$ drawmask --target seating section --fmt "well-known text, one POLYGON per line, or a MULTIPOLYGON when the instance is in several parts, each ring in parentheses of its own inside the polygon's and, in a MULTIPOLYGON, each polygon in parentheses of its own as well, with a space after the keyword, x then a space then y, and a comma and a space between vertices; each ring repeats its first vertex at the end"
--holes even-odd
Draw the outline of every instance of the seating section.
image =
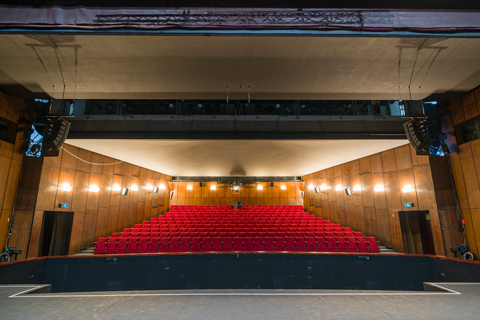
POLYGON ((108 238, 100 238, 97 243, 94 254, 105 254, 144 253, 169 252, 221 252, 244 251, 278 251, 301 252, 381 252, 374 237, 364 237, 361 232, 352 232, 350 228, 342 226, 304 212, 302 206, 244 206, 237 211, 228 206, 178 206, 172 205, 170 212, 139 224, 135 224, 133 228, 125 228, 122 233, 114 233, 108 238))

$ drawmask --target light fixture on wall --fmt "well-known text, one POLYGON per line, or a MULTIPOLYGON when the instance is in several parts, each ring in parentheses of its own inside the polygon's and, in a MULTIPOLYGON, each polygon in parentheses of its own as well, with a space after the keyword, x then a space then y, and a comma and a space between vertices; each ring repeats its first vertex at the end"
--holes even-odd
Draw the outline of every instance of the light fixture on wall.
POLYGON ((407 184, 402 188, 402 192, 407 193, 411 192, 413 191, 413 187, 411 185, 407 184))
POLYGON ((152 193, 158 193, 159 191, 159 187, 158 186, 154 186, 152 191, 154 192, 152 193))
POLYGON ((137 185, 135 184, 134 183, 131 187, 131 190, 134 191, 138 191, 139 189, 137 185))
POLYGON ((128 194, 129 190, 129 188, 125 187, 123 189, 122 187, 121 195, 127 196, 126 195, 128 194))
POLYGON ((263 190, 263 185, 257 185, 257 190, 263 190))
POLYGON ((336 192, 337 191, 339 191, 343 189, 343 186, 339 184, 335 187, 336 192))
POLYGON ((91 192, 98 192, 100 191, 99 187, 95 184, 91 184, 93 185, 90 185, 89 190, 91 192))
POLYGON ((325 183, 320 186, 320 190, 323 191, 328 189, 328 187, 325 183))
POLYGON ((353 187, 353 191, 356 192, 361 191, 361 186, 358 184, 357 184, 353 187))
POLYGON ((147 184, 146 189, 149 190, 153 190, 154 188, 151 184, 147 184))
POLYGON ((163 190, 165 189, 165 185, 164 184, 160 184, 159 188, 163 190))
POLYGON ((281 190, 286 190, 287 189, 286 185, 281 185, 281 190))
POLYGON ((351 187, 346 187, 345 190, 345 192, 347 196, 353 195, 353 191, 351 187))
POLYGON ((187 190, 193 190, 193 185, 188 185, 187 188, 187 190))
POLYGON ((385 189, 383 185, 379 184, 378 184, 374 187, 374 191, 379 192, 384 191, 385 189))
POLYGON ((69 183, 63 183, 60 188, 64 191, 68 192, 72 190, 72 188, 69 183))
POLYGON ((122 190, 119 184, 114 184, 112 188, 113 191, 120 191, 122 190))
POLYGON ((310 189, 311 190, 315 188, 316 187, 312 184, 311 183, 308 187, 308 189, 310 189))
POLYGON ((216 185, 211 185, 210 190, 215 191, 216 189, 216 185))
POLYGON ((321 191, 321 187, 315 186, 314 188, 316 193, 320 193, 321 191))

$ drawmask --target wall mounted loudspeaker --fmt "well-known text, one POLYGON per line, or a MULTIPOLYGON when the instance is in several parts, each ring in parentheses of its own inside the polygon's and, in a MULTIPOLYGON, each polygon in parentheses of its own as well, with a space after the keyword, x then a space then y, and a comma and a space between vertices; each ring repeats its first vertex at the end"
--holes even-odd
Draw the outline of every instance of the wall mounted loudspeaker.
POLYGON ((203 187, 203 181, 200 181, 199 186, 202 187, 203 187))
POLYGON ((121 195, 125 195, 126 196, 128 194, 129 190, 129 188, 125 187, 124 187, 121 192, 121 195))
POLYGON ((425 151, 429 151, 431 143, 427 135, 426 120, 424 119, 415 118, 405 123, 404 122, 404 127, 407 138, 412 146, 416 151, 421 150, 425 151))
POLYGON ((159 189, 158 185, 157 187, 156 185, 153 189, 153 193, 158 193, 159 189))
POLYGON ((43 142, 43 146, 45 146, 45 150, 60 149, 64 143, 65 139, 67 138, 70 127, 70 123, 62 118, 50 118, 48 124, 45 129, 44 137, 43 142))
POLYGON ((346 189, 345 187, 345 192, 347 196, 353 195, 353 191, 352 191, 351 187, 347 187, 346 189))
POLYGON ((274 182, 272 181, 270 181, 270 187, 273 187, 274 186, 274 182))
POLYGON ((315 186, 315 188, 314 188, 316 193, 320 193, 321 192, 321 188, 317 186, 315 186))
POLYGON ((174 191, 171 191, 170 194, 170 200, 173 199, 174 193, 174 191))
POLYGON ((301 199, 304 199, 304 191, 301 191, 300 193, 301 195, 301 199))

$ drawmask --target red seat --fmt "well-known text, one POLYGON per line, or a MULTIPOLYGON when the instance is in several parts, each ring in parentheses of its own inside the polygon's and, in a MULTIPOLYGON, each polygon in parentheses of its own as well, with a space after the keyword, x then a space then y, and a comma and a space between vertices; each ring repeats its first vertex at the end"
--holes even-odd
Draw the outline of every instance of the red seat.
POLYGON ((325 241, 325 238, 321 237, 321 238, 316 237, 318 238, 315 238, 317 246, 317 251, 320 252, 327 252, 328 250, 327 245, 325 241))
POLYGON ((118 243, 117 244, 115 251, 115 253, 119 254, 120 253, 126 253, 126 251, 129 239, 127 238, 120 238, 118 243))
POLYGON ((229 237, 224 237, 222 241, 222 250, 225 251, 232 251, 233 249, 233 238, 229 237))
POLYGON ((201 250, 201 238, 197 237, 193 237, 191 240, 191 245, 190 243, 191 248, 191 252, 200 252, 201 250))
POLYGON ((265 251, 274 251, 275 249, 275 245, 274 238, 272 237, 267 237, 265 238, 264 239, 264 245, 265 251))
POLYGON ((148 243, 148 248, 147 252, 149 253, 158 252, 159 242, 160 239, 157 237, 153 237, 152 239, 151 237, 149 244, 148 243))
POLYGON ((243 251, 243 238, 233 238, 233 251, 243 251))
POLYGON ((218 237, 214 237, 212 243, 212 250, 215 251, 222 251, 222 238, 218 237))
POLYGON ((254 250, 257 251, 263 251, 265 250, 264 241, 263 237, 256 237, 252 240, 254 240, 254 250))
POLYGON ((337 244, 334 237, 325 237, 326 245, 327 243, 327 248, 329 252, 338 252, 338 249, 337 244))
POLYGON ((249 237, 243 239, 244 247, 244 251, 253 251, 254 247, 253 238, 249 237))
POLYGON ((288 251, 296 251, 295 242, 294 238, 292 237, 286 237, 285 240, 285 250, 288 251))
POLYGON ((181 252, 190 252, 190 238, 188 237, 183 237, 180 239, 180 243, 179 250, 181 252))
POLYGON ((148 249, 148 246, 150 238, 140 238, 140 240, 137 247, 137 253, 147 253, 148 249))
POLYGON ((306 251, 317 251, 317 246, 314 237, 307 237, 305 238, 306 246, 306 251))
POLYGON ((356 237, 357 245, 358 243, 359 252, 370 252, 369 249, 368 245, 364 238, 362 237, 363 238, 356 237))
POLYGON ((348 252, 348 244, 346 243, 345 238, 341 237, 343 238, 336 238, 337 242, 338 250, 338 252, 348 252))
POLYGON ((380 251, 380 250, 376 241, 374 237, 365 237, 365 239, 368 245, 370 252, 375 253, 379 253, 380 251))
POLYGON ((173 237, 171 238, 170 239, 169 252, 179 252, 180 248, 180 238, 178 237, 173 237))
POLYGON ((202 238, 201 251, 211 251, 212 247, 211 246, 212 239, 208 237, 204 237, 202 238))
POLYGON ((301 237, 296 237, 295 240, 295 250, 298 251, 306 251, 306 247, 305 238, 301 237))
POLYGON ((349 253, 350 252, 358 252, 359 250, 355 238, 351 237, 346 237, 346 240, 349 253))
POLYGON ((162 252, 168 252, 169 250, 169 248, 170 238, 162 237, 161 239, 160 237, 159 247, 158 245, 159 250, 157 251, 162 252))
POLYGON ((97 242, 94 252, 94 254, 101 254, 105 253, 105 250, 107 242, 97 242))

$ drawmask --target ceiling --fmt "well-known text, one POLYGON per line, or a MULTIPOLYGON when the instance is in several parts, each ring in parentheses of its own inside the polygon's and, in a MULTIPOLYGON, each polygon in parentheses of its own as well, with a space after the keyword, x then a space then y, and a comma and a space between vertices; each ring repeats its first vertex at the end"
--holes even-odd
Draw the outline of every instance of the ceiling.
POLYGON ((230 99, 246 99, 250 89, 252 99, 307 99, 317 100, 339 99, 419 99, 433 94, 442 95, 446 93, 459 95, 480 85, 480 39, 456 38, 331 37, 216 36, 138 36, 83 35, 0 35, 0 88, 24 87, 35 93, 45 93, 56 98, 109 99, 227 99, 227 85, 230 99))
POLYGON ((105 155, 172 176, 295 176, 304 175, 383 151, 407 144, 408 140, 173 140, 101 139, 67 139, 66 143, 88 150, 105 155))

